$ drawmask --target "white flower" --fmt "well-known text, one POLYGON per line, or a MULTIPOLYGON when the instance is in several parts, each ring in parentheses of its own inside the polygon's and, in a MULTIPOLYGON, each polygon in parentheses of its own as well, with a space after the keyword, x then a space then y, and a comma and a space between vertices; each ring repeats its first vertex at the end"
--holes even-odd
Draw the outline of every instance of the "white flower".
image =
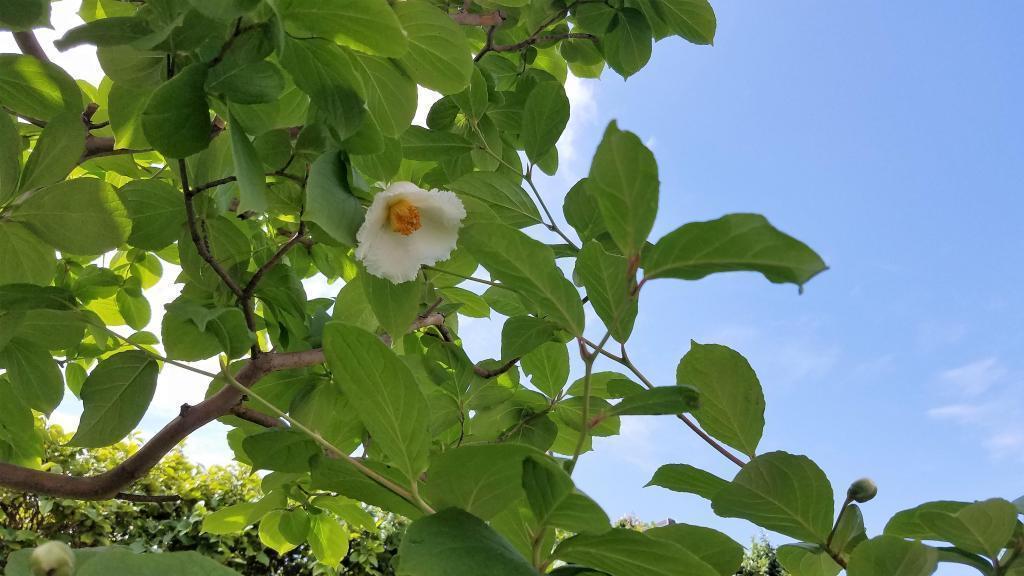
POLYGON ((424 190, 409 182, 395 182, 375 196, 357 236, 358 245, 355 254, 371 274, 398 283, 414 280, 420 267, 447 259, 456 245, 459 229, 466 212, 461 200, 451 191, 424 190))

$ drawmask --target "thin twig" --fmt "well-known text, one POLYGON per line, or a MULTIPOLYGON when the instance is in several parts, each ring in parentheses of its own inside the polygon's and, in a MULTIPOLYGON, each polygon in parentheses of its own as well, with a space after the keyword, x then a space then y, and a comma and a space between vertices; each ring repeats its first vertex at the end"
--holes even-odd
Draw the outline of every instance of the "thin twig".
POLYGON ((120 492, 115 495, 114 499, 131 502, 140 503, 172 503, 182 501, 182 497, 178 495, 154 495, 120 492))
POLYGON ((178 159, 178 165, 184 194, 187 222, 190 235, 200 255, 222 280, 236 297, 244 299, 244 292, 237 282, 221 265, 213 256, 206 240, 200 232, 200 224, 195 212, 193 201, 194 195, 189 186, 186 163, 184 159, 178 159))
POLYGON ((244 420, 269 428, 281 427, 285 424, 279 419, 240 404, 235 406, 231 410, 232 414, 244 420))
POLYGON ((49 62, 50 60, 32 30, 27 31, 22 31, 14 32, 13 35, 16 43, 23 54, 32 56, 42 61, 49 62))

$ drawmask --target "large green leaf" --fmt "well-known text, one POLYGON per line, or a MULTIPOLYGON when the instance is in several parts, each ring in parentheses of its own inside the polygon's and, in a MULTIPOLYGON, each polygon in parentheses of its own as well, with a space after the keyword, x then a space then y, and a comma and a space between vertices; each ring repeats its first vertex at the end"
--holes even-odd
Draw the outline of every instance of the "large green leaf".
POLYGON ((36 468, 40 467, 43 450, 41 438, 35 429, 35 418, 31 409, 20 400, 7 375, 0 375, 0 398, 5 399, 0 404, 0 460, 25 467, 36 468))
POLYGON ((0 59, 0 104, 20 114, 41 120, 48 120, 63 111, 76 111, 80 113, 83 109, 81 90, 73 79, 59 67, 47 61, 43 61, 31 56, 25 56, 13 54, 1 54, 0 59))
POLYGON ((539 526, 553 526, 577 533, 602 533, 610 529, 608 516, 594 501, 574 488, 572 480, 560 465, 540 457, 525 459, 522 464, 522 485, 534 516, 539 526))
POLYGON ((595 200, 609 232, 623 254, 629 257, 638 255, 651 230, 657 213, 659 189, 658 168, 654 156, 634 133, 618 130, 617 124, 613 121, 608 126, 593 159, 585 189, 595 200))
POLYGON ((702 45, 713 43, 717 25, 716 17, 712 7, 708 0, 646 0, 641 3, 649 19, 658 21, 662 24, 671 32, 695 44, 702 45))
POLYGON ((336 0, 329 2, 318 0, 282 0, 277 4, 286 26, 316 36, 329 39, 357 49, 389 57, 400 57, 406 52, 407 42, 400 23, 386 0, 336 0))
POLYGON ((577 291, 556 266, 550 248, 516 229, 496 223, 469 224, 461 231, 461 242, 491 274, 494 278, 520 294, 531 306, 533 311, 546 316, 573 334, 581 335, 584 327, 583 307, 577 291))
POLYGON ((349 190, 345 176, 345 167, 338 150, 328 150, 312 163, 306 188, 306 204, 303 218, 318 225, 333 238, 338 241, 351 246, 356 245, 356 234, 365 217, 365 212, 358 199, 353 196, 349 190))
POLYGON ((941 512, 951 514, 955 514, 971 503, 956 501, 934 501, 922 504, 913 508, 901 511, 892 516, 884 528, 884 534, 905 538, 923 540, 941 540, 941 536, 935 533, 922 519, 923 514, 927 512, 941 512))
POLYGON ((27 30, 35 27, 47 25, 49 21, 50 11, 50 0, 6 0, 0 7, 0 28, 15 30, 27 30))
POLYGON ((778 548, 776 555, 779 562, 784 568, 794 576, 836 576, 842 569, 821 546, 811 544, 802 543, 782 545, 778 548))
POLYGON ((120 246, 128 236, 130 224, 124 209, 111 185, 97 178, 76 178, 51 185, 37 190, 11 211, 11 219, 22 223, 43 240, 57 249, 74 254, 100 254, 120 246))
POLYGON ((54 116, 42 131, 31 154, 26 162, 22 173, 19 187, 21 191, 31 190, 61 181, 76 167, 85 150, 85 140, 86 132, 80 111, 65 111, 54 116))
POLYGON ((445 94, 453 94, 462 91, 469 83, 473 68, 470 46, 461 28, 443 11, 422 0, 410 0, 397 4, 394 9, 408 38, 408 51, 397 60, 418 84, 445 94))
POLYGON ((397 571, 398 576, 450 576, 480 574, 483 568, 489 576, 536 576, 537 573, 527 560, 514 549, 511 544, 480 519, 458 508, 450 508, 415 521, 407 530, 399 549, 400 562, 397 571))
POLYGON ((943 540, 950 542, 959 548, 977 554, 981 554, 990 559, 998 558, 998 552, 1007 547, 1017 525, 1017 508, 1010 502, 1000 498, 995 498, 970 504, 954 512, 948 512, 936 510, 926 510, 918 513, 919 522, 943 540))
POLYGON ((718 571, 689 551, 669 541, 651 537, 629 529, 616 528, 599 535, 578 535, 561 542, 555 550, 555 557, 564 561, 589 567, 617 576, 676 576, 683 574, 690 576, 718 576, 718 571))
POLYGON ((232 154, 240 194, 238 208, 239 213, 250 211, 261 213, 267 211, 266 180, 261 161, 252 142, 246 134, 243 126, 232 115, 229 130, 232 154))
POLYGON ((194 63, 181 70, 178 74, 158 87, 151 96, 141 116, 142 131, 150 145, 166 156, 173 158, 184 158, 203 150, 209 145, 211 130, 209 107, 204 87, 208 71, 207 64, 194 63))
POLYGON ((298 473, 310 471, 310 459, 321 450, 316 443, 305 434, 296 430, 282 429, 270 429, 246 437, 242 444, 244 451, 251 461, 254 469, 271 470, 282 472, 293 472, 298 473))
POLYGON ((279 65, 269 61, 261 60, 255 62, 235 66, 223 73, 225 62, 212 69, 205 82, 206 90, 212 94, 217 94, 235 104, 249 105, 269 103, 277 101, 286 89, 286 80, 279 65))
POLYGON ((21 168, 21 160, 22 140, 14 120, 8 113, 0 113, 0 204, 5 203, 16 194, 21 168))
POLYGON ((437 130, 432 130, 418 126, 410 126, 402 135, 401 142, 403 155, 406 159, 436 161, 462 156, 470 152, 473 148, 473 144, 463 136, 449 132, 437 130))
POLYGON ((522 117, 521 140, 528 158, 535 163, 554 147, 566 126, 570 116, 570 105, 563 86, 557 82, 540 82, 530 93, 524 105, 522 117))
POLYGON ((88 448, 96 448, 111 445, 129 434, 139 423, 146 411, 155 392, 158 374, 158 363, 147 353, 135 350, 118 353, 103 360, 94 368, 84 383, 80 394, 84 408, 76 433, 68 443, 72 445, 88 448))
POLYGON ((712 436, 750 456, 754 455, 763 431, 765 402, 761 386, 755 373, 745 358, 730 348, 714 344, 702 344, 692 341, 690 351, 683 357, 677 368, 677 384, 693 386, 700 392, 700 407, 693 411, 694 416, 705 430, 712 436))
POLYGON ((108 96, 110 126, 118 146, 127 149, 133 149, 150 148, 149 144, 145 137, 141 123, 141 115, 153 91, 151 87, 144 86, 140 87, 128 82, 115 82, 111 87, 108 96))
POLYGON ((55 310, 73 310, 76 306, 74 295, 66 289, 52 286, 42 287, 37 285, 21 283, 0 285, 0 311, 22 311, 42 309, 55 310))
POLYGON ((325 325, 323 333, 324 352, 335 381, 356 408, 376 446, 413 482, 428 465, 430 409, 410 369, 373 334, 356 327, 333 321, 325 325))
POLYGON ((575 229, 580 239, 584 242, 594 239, 607 232, 597 201, 587 188, 588 178, 582 178, 567 192, 563 205, 563 213, 567 222, 575 229))
POLYGON ((695 494, 712 501, 719 491, 729 485, 728 481, 703 470, 687 464, 665 464, 660 467, 646 486, 659 486, 673 491, 695 494))
POLYGON ((95 555, 75 572, 76 576, 106 576, 110 574, 144 574, 154 576, 238 576, 237 572, 222 565, 218 562, 196 552, 172 552, 141 554, 127 551, 113 550, 95 555))
POLYGON ((668 415, 694 411, 699 404, 700 396, 694 388, 687 386, 667 386, 642 390, 626 396, 611 409, 610 414, 615 415, 668 415))
POLYGON ((460 195, 475 198, 487 204, 504 223, 517 228, 521 228, 542 222, 537 206, 520 184, 493 172, 476 171, 468 173, 450 184, 450 189, 460 195))
POLYGON ((687 280, 696 280, 714 273, 736 271, 758 271, 773 283, 793 283, 801 286, 827 267, 819 256, 805 244, 777 230, 762 216, 755 214, 731 214, 713 221, 689 223, 664 236, 644 255, 643 264, 646 278, 675 278, 687 280))
POLYGON ((378 127, 385 136, 398 137, 409 127, 416 113, 418 92, 415 82, 402 72, 392 60, 357 53, 353 59, 353 64, 362 81, 364 88, 363 95, 369 115, 374 119, 378 127))
POLYGON ((48 285, 53 278, 57 262, 53 248, 46 245, 19 223, 11 222, 0 222, 0 284, 22 283, 48 285))
POLYGON ((12 388, 24 404, 31 408, 48 415, 59 405, 64 393, 64 380, 60 370, 48 350, 40 346, 19 338, 14 338, 0 352, 0 366, 6 367, 8 379, 12 388))
POLYGON ((501 340, 501 356, 503 361, 509 361, 523 356, 543 344, 554 340, 557 326, 546 320, 530 316, 521 315, 509 318, 502 327, 501 340))
POLYGON ((296 85, 309 96, 315 107, 316 119, 323 123, 337 144, 354 135, 363 124, 366 114, 366 108, 360 95, 363 90, 362 83, 353 66, 353 57, 343 48, 331 42, 317 38, 299 39, 287 37, 280 64, 288 71, 296 85))
POLYGON ((126 210, 131 223, 131 230, 126 242, 132 246, 146 250, 159 250, 171 244, 178 238, 182 225, 186 220, 182 192, 165 182, 157 179, 138 179, 128 182, 116 192, 126 210))
POLYGON ((311 515, 309 530, 307 538, 312 552, 319 562, 327 566, 338 566, 349 551, 349 532, 335 519, 327 514, 311 515))
POLYGON ((202 520, 201 532, 217 535, 238 534, 252 524, 257 522, 274 509, 284 507, 288 501, 284 493, 275 491, 256 502, 244 502, 222 507, 204 516, 202 520))
POLYGON ((865 542, 854 550, 849 562, 847 572, 851 576, 928 576, 937 569, 937 555, 936 550, 920 543, 905 540, 892 536, 882 535, 865 542))
POLYGON ((651 57, 652 49, 652 32, 650 24, 642 12, 633 8, 624 8, 618 14, 614 20, 612 29, 604 37, 602 43, 604 56, 610 67, 625 78, 633 75, 645 66, 651 57))
MULTIPOLYGON (((319 458, 313 461, 313 469, 311 478, 313 487, 332 491, 382 509, 413 519, 420 517, 422 513, 416 506, 368 477, 346 460, 341 459, 319 458)), ((393 481, 402 484, 402 472, 373 461, 364 461, 365 465, 376 472, 393 481)))
POLYGON ((483 520, 489 520, 523 496, 523 460, 536 452, 527 446, 519 444, 493 444, 485 445, 465 446, 447 451, 434 458, 427 473, 428 480, 423 489, 423 493, 436 509, 452 506, 465 510, 483 520))
POLYGON ((594 240, 586 243, 577 258, 575 271, 577 276, 582 283, 596 312, 616 340, 623 343, 627 341, 631 333, 638 309, 638 300, 631 292, 635 279, 630 277, 627 258, 606 252, 600 243, 594 240))
POLYGON ((526 373, 531 377, 531 384, 550 398, 556 398, 565 387, 570 371, 568 350, 566 344, 558 342, 545 342, 522 357, 521 366, 526 373))
POLYGON ((247 13, 255 8, 260 4, 260 0, 188 0, 188 3, 195 9, 207 17, 222 21, 231 21, 247 13))
POLYGON ((70 29, 59 39, 54 42, 54 46, 63 52, 78 45, 88 44, 99 47, 121 46, 141 40, 154 32, 146 18, 136 16, 110 16, 94 20, 70 29))
POLYGON ((420 296, 423 287, 420 282, 413 281, 396 284, 389 280, 380 278, 367 273, 361 282, 368 302, 382 329, 395 340, 401 339, 416 319, 419 310, 420 296))
POLYGON ((712 567, 723 576, 730 576, 736 573, 744 557, 744 551, 742 546, 721 532, 709 528, 680 523, 673 523, 668 525, 651 528, 644 533, 648 536, 672 542, 686 549, 712 567))
POLYGON ((826 476, 816 464, 808 458, 783 452, 770 452, 754 458, 744 466, 731 483, 716 492, 712 499, 713 510, 720 516, 746 519, 763 528, 795 538, 823 545, 831 531, 834 507, 832 488, 826 476))

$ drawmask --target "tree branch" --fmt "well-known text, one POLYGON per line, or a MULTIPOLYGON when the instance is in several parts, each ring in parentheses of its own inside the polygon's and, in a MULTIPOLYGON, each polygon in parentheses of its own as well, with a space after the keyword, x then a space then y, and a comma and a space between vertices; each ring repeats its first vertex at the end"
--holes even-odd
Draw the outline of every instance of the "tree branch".
POLYGON ((504 14, 500 11, 495 11, 483 13, 459 12, 451 15, 451 18, 457 23, 461 25, 472 26, 497 26, 504 22, 505 18, 504 14))
POLYGON ((283 421, 270 415, 263 413, 240 404, 235 406, 230 410, 232 414, 244 420, 269 428, 280 427, 284 426, 283 421))
POLYGON ((23 54, 31 56, 43 61, 49 62, 50 60, 35 35, 33 31, 21 31, 12 33, 16 43, 23 54))
POLYGON ((151 495, 120 492, 115 495, 114 499, 131 502, 142 503, 172 503, 182 501, 182 497, 178 495, 151 495))

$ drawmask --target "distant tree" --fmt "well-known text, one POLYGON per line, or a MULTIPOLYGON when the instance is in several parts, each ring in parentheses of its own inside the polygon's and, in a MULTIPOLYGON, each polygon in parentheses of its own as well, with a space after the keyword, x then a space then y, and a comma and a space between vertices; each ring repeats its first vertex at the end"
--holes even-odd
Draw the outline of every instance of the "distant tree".
POLYGON ((746 551, 740 569, 736 572, 736 576, 789 576, 788 572, 780 565, 776 557, 775 549, 763 534, 761 537, 752 539, 750 548, 746 551))

